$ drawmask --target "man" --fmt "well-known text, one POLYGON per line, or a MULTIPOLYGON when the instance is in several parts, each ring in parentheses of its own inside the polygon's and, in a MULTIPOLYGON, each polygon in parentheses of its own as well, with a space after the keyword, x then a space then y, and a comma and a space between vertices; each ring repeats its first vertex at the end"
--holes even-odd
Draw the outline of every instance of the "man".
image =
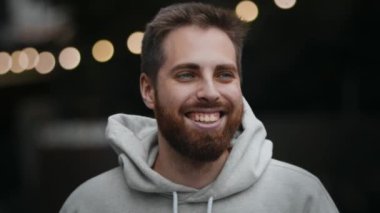
POLYGON ((199 3, 175 4, 161 10, 147 27, 143 41, 142 56, 142 73, 140 79, 140 88, 143 100, 147 107, 154 111, 155 119, 132 115, 117 114, 110 117, 107 129, 107 135, 119 156, 120 166, 87 181, 74 191, 62 207, 61 212, 92 212, 152 212, 242 212, 329 213, 338 212, 332 200, 318 179, 303 169, 272 159, 272 143, 265 139, 266 133, 262 123, 255 118, 248 104, 243 98, 241 88, 241 67, 240 63, 243 39, 246 32, 245 25, 230 11, 199 3))

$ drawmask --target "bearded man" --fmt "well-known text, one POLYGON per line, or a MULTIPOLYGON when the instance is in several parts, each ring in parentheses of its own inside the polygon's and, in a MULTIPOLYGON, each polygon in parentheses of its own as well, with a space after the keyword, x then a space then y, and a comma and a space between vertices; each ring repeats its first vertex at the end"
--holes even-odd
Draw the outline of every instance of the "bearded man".
POLYGON ((110 117, 107 129, 107 135, 119 156, 120 166, 89 180, 76 189, 62 207, 61 213, 132 212, 156 213, 167 212, 214 212, 313 213, 334 213, 338 211, 329 195, 317 178, 308 172, 298 167, 272 159, 272 143, 266 139, 266 132, 262 124, 254 115, 249 105, 243 97, 241 87, 241 57, 246 27, 231 11, 200 3, 186 3, 172 5, 160 10, 156 17, 147 25, 142 45, 142 72, 140 78, 140 90, 145 105, 154 111, 155 119, 134 115, 117 114, 110 117))

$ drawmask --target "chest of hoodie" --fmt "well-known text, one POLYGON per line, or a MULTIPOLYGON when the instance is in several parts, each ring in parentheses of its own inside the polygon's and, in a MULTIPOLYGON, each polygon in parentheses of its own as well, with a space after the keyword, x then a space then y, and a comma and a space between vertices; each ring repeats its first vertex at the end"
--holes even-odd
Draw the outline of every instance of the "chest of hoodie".
POLYGON ((253 187, 230 197, 214 200, 213 199, 211 205, 209 201, 201 202, 194 202, 178 199, 180 200, 175 201, 173 195, 163 194, 134 192, 132 197, 126 198, 127 201, 125 207, 127 208, 121 212, 136 213, 166 213, 170 212, 177 213, 203 213, 214 212, 221 213, 262 212, 271 213, 280 212, 285 213, 290 212, 294 213, 303 212, 304 205, 300 202, 288 202, 286 197, 282 197, 282 199, 274 198, 269 196, 265 196, 266 193, 261 193, 261 196, 255 192, 255 187, 253 187))

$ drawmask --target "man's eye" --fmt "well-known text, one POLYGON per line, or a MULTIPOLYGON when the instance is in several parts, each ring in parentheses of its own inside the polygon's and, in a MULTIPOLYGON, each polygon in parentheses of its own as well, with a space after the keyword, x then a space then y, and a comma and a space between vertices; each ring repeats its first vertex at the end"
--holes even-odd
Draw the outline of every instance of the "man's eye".
POLYGON ((178 73, 176 76, 177 79, 183 81, 193 80, 192 79, 196 76, 192 73, 188 72, 184 72, 182 73, 178 73))
POLYGON ((231 79, 235 78, 235 76, 233 72, 229 71, 222 71, 221 73, 220 71, 217 77, 221 80, 227 81, 229 80, 233 80, 231 79))

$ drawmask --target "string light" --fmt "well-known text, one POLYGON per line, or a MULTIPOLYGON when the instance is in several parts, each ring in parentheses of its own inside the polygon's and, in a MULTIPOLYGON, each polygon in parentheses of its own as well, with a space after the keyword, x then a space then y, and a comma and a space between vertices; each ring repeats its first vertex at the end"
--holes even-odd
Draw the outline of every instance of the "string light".
POLYGON ((77 67, 79 64, 81 60, 80 52, 74 47, 68 47, 64 49, 63 49, 59 55, 59 57, 58 59, 61 66, 63 68, 67 70, 71 70, 77 67))
POLYGON ((95 60, 99 62, 105 62, 109 61, 112 57, 114 53, 114 49, 113 45, 110 41, 106 40, 102 39, 104 40, 100 40, 95 43, 92 49, 92 54, 95 60))
POLYGON ((39 55, 39 61, 35 68, 38 73, 43 74, 47 74, 51 72, 54 69, 56 62, 53 54, 50 52, 44 51, 46 52, 41 52, 39 55))
POLYGON ((133 33, 128 37, 127 42, 127 46, 130 52, 137 55, 140 54, 141 54, 142 42, 144 34, 145 33, 141 32, 138 31, 133 33))
POLYGON ((10 70, 14 73, 18 74, 24 71, 27 67, 29 62, 28 63, 28 58, 26 54, 23 52, 19 50, 17 50, 13 52, 11 56, 12 58, 12 65, 10 70))
POLYGON ((29 47, 22 50, 26 55, 28 59, 28 63, 26 67, 26 70, 30 70, 34 68, 37 64, 39 60, 39 56, 38 52, 35 48, 31 47, 29 47))
POLYGON ((8 54, 10 53, 4 52, 0 52, 0 75, 7 73, 10 69, 12 65, 12 59, 10 55, 8 54))
POLYGON ((240 19, 246 22, 250 22, 254 21, 257 17, 259 12, 258 9, 257 5, 254 2, 250 1, 242 1, 236 6, 235 11, 236 13, 240 19))
POLYGON ((293 7, 294 7, 295 3, 296 5, 296 0, 274 0, 275 3, 279 8, 284 9, 289 9, 293 7))

